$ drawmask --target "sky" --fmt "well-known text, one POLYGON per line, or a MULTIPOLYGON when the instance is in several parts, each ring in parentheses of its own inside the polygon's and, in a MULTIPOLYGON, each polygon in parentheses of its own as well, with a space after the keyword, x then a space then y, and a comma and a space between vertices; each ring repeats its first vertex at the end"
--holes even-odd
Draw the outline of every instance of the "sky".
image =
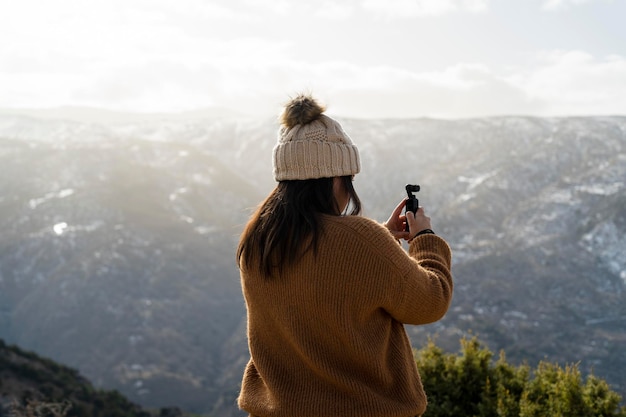
POLYGON ((417 117, 464 118, 500 115, 565 116, 569 115, 626 115, 626 0, 148 0, 0 0, 0 108, 46 108, 62 106, 82 106, 133 112, 181 112, 209 108, 226 108, 250 116, 273 116, 289 98, 301 92, 311 93, 328 106, 328 113, 357 118, 412 118, 417 117))

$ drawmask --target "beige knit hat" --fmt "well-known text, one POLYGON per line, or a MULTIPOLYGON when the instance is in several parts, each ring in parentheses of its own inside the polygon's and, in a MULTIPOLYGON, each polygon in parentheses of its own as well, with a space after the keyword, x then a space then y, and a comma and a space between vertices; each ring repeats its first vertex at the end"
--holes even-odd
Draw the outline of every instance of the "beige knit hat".
POLYGON ((281 117, 281 126, 278 132, 278 141, 273 151, 273 170, 276 181, 291 180, 301 180, 345 176, 357 174, 360 170, 360 160, 358 150, 339 123, 324 114, 325 108, 308 95, 300 95, 288 102, 281 117))

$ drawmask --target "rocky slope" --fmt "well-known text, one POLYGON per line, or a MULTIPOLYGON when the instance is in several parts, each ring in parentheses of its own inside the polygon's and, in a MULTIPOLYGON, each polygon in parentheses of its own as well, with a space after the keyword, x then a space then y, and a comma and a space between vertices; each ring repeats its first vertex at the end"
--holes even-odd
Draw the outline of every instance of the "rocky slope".
POLYGON ((148 411, 128 401, 117 391, 98 390, 75 370, 14 346, 8 346, 0 339, 0 416, 51 416, 63 415, 81 417, 108 417, 112 416, 137 417, 183 417, 182 413, 177 408, 168 408, 148 411))
MULTIPOLYGON (((0 337, 78 369, 99 387, 116 388, 140 404, 155 407, 177 405, 189 411, 237 415, 233 402, 247 354, 244 313, 234 255, 238 234, 251 210, 273 187, 270 151, 275 142, 275 121, 216 118, 185 120, 181 118, 102 124, 0 114, 0 337)), ((435 230, 449 241, 454 253, 455 297, 451 311, 439 324, 408 329, 416 345, 435 333, 440 346, 456 351, 460 335, 473 331, 494 350, 505 349, 509 360, 580 362, 582 368, 608 380, 619 393, 626 394, 626 302, 626 135, 626 117, 556 118, 503 117, 452 121, 434 120, 341 120, 361 152, 363 169, 354 184, 365 205, 365 214, 382 221, 403 195, 406 182, 421 183, 420 200, 432 217, 435 230)))

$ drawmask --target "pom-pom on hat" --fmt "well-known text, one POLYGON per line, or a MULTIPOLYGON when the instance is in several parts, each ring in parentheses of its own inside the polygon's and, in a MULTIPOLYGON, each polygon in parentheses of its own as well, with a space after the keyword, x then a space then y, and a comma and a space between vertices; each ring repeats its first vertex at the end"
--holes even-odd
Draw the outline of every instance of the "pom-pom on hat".
POLYGON ((355 175, 360 171, 360 160, 357 148, 338 122, 324 114, 325 108, 309 95, 299 95, 287 103, 280 119, 281 123, 278 133, 278 141, 273 151, 273 170, 276 181, 291 180, 300 180, 355 175))

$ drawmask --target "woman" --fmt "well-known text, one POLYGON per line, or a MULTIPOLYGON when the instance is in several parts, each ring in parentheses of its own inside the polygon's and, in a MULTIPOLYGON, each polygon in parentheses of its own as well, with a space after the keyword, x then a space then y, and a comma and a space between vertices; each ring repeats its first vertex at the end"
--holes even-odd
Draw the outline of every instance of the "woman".
POLYGON ((448 245, 431 230, 430 220, 420 207, 416 214, 401 215, 406 201, 399 203, 384 226, 359 215, 361 203, 351 181, 360 170, 359 151, 338 123, 323 113, 325 109, 310 96, 301 95, 290 101, 283 112, 277 145, 274 149, 274 175, 279 184, 254 214, 242 234, 237 254, 248 317, 248 339, 251 358, 246 368, 238 401, 239 407, 255 417, 306 417, 387 416, 410 417, 421 415, 426 410, 426 398, 403 324, 425 324, 439 320, 446 313, 452 297, 451 254, 448 245), (408 254, 398 243, 400 238, 409 240, 408 254))

